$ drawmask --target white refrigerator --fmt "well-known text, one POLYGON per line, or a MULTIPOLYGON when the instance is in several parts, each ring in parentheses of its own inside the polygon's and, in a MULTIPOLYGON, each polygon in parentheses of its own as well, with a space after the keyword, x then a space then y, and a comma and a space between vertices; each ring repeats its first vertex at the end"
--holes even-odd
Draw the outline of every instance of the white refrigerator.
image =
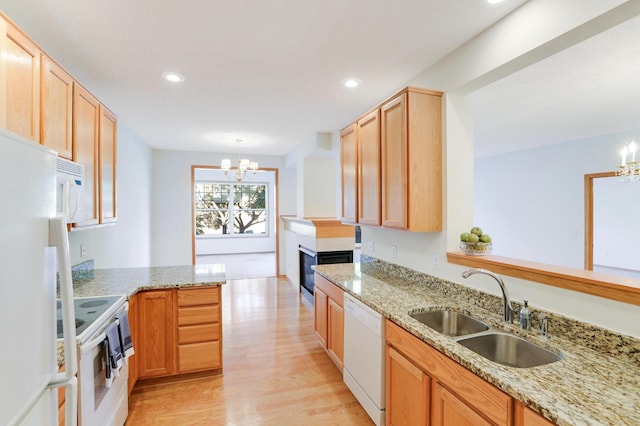
POLYGON ((58 423, 57 387, 66 386, 67 425, 75 425, 77 405, 75 326, 66 224, 63 218, 56 218, 56 153, 9 131, 0 130, 0 318, 2 322, 0 361, 2 368, 0 375, 0 425, 54 425, 58 423), (65 335, 66 373, 58 373, 56 357, 56 270, 60 277, 60 291, 63 309, 63 328, 65 335))

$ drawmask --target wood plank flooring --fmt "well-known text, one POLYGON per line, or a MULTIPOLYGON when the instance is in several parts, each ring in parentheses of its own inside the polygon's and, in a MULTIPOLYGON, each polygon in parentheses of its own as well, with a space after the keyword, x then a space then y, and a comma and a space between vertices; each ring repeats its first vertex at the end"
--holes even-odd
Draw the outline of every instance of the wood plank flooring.
POLYGON ((195 378, 174 383, 138 382, 129 399, 129 414, 127 425, 231 425, 235 426, 274 425, 372 425, 373 423, 342 381, 342 374, 321 347, 313 331, 313 307, 283 279, 269 278, 261 279, 233 280, 223 287, 223 374, 219 376, 195 378))

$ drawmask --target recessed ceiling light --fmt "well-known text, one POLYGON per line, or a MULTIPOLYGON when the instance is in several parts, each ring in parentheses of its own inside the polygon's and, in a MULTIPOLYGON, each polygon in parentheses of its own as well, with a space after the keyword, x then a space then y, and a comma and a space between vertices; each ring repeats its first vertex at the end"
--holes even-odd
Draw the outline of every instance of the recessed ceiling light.
POLYGON ((346 87, 349 88, 353 88, 358 87, 361 83, 362 82, 358 79, 354 78, 348 78, 343 80, 342 80, 341 84, 346 87))
POLYGON ((185 80, 184 76, 178 73, 174 72, 162 72, 162 77, 166 80, 173 83, 177 83, 182 82, 185 80))
POLYGON ((486 1, 490 4, 497 4, 502 2, 505 0, 488 0, 486 1))

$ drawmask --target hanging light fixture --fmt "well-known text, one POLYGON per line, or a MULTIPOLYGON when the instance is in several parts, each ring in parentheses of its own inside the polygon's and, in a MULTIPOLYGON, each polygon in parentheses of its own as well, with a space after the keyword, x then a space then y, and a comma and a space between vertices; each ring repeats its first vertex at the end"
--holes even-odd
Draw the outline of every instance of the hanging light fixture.
POLYGON ((621 154, 622 159, 621 164, 616 171, 616 175, 621 177, 624 182, 636 182, 640 181, 640 161, 636 161, 636 155, 637 147, 634 140, 622 149, 621 154), (626 161, 628 156, 631 161, 626 161))
MULTIPOLYGON (((239 182, 243 180, 246 176, 248 172, 253 172, 254 176, 258 168, 258 163, 245 158, 238 160, 237 165, 238 166, 232 167, 230 159, 223 159, 221 162, 221 168, 229 179, 233 179, 239 182)), ((235 141, 239 144, 243 141, 240 138, 235 141)))

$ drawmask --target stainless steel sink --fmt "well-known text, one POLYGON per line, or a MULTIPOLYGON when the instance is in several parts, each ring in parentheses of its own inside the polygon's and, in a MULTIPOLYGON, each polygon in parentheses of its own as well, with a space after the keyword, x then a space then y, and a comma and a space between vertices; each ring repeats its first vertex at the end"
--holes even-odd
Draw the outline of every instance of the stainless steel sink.
POLYGON ((506 366, 520 368, 527 368, 539 366, 562 360, 562 356, 513 335, 498 333, 491 333, 459 339, 458 343, 478 354, 492 361, 506 366))
POLYGON ((410 316, 425 325, 445 335, 452 336, 460 336, 477 333, 488 330, 489 326, 468 316, 455 311, 447 310, 435 310, 410 314, 410 316))

